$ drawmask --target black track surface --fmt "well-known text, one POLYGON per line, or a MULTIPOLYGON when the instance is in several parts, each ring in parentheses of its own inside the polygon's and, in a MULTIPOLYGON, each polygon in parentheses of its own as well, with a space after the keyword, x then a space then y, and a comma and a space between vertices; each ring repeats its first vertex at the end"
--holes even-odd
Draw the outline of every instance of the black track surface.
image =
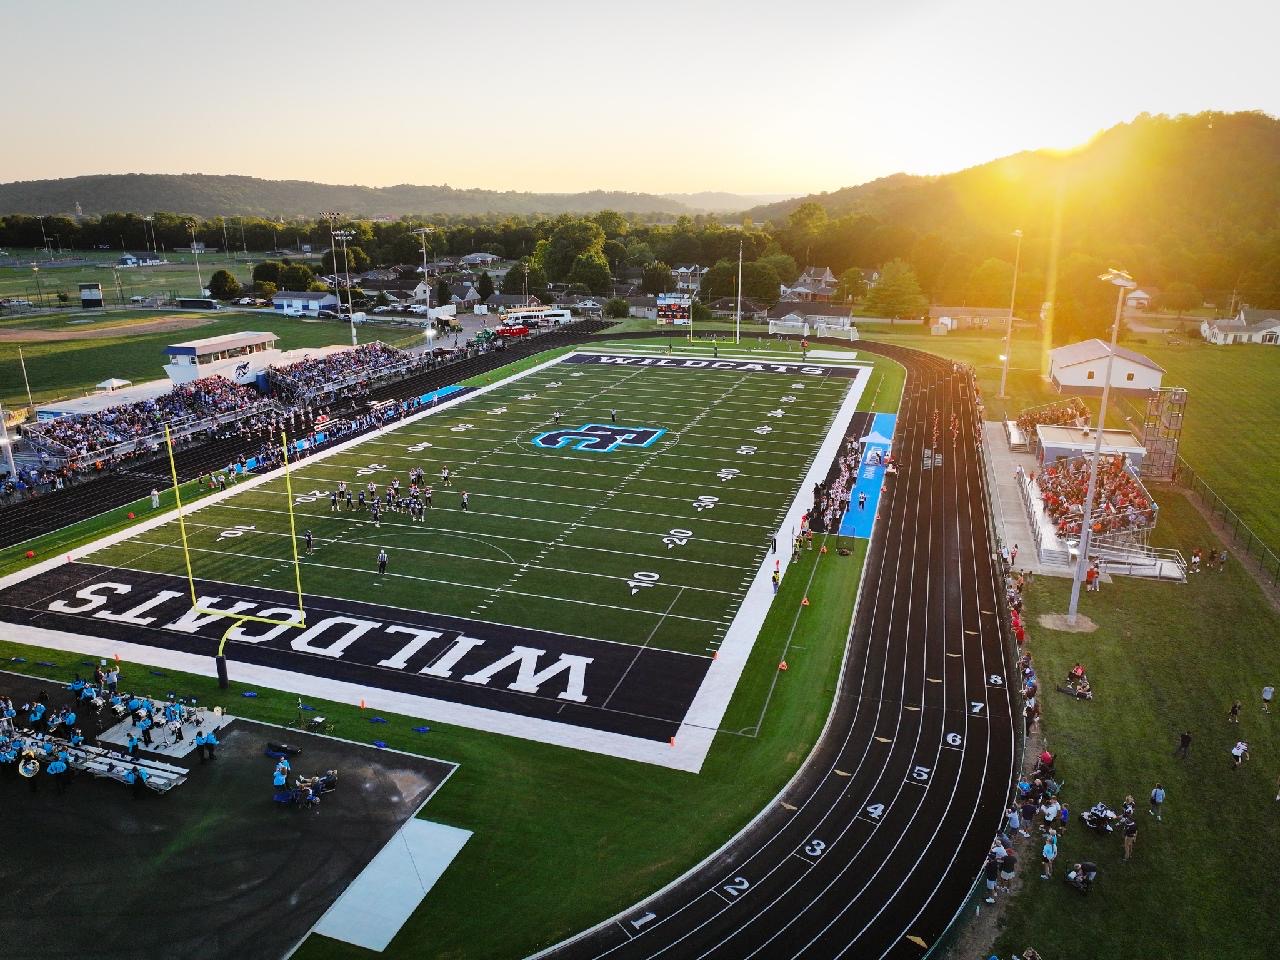
MULTIPOLYGON (((8 960, 138 960, 142 958, 192 958, 196 960, 275 960, 287 954, 409 817, 424 803, 453 768, 451 764, 238 720, 220 733, 217 759, 202 767, 194 755, 181 761, 162 755, 156 758, 192 769, 188 781, 164 796, 148 792, 135 799, 130 786, 81 774, 61 793, 42 771, 34 793, 12 764, 0 765, 0 804, 6 823, 0 872, 8 905, 2 954, 8 960), (340 786, 312 812, 273 803, 271 781, 274 761, 263 754, 266 742, 283 740, 302 749, 293 760, 294 773, 309 775, 337 768, 340 786)), ((65 684, 0 672, 0 690, 20 703, 44 690, 56 706, 66 701, 65 684)), ((125 686, 163 696, 170 680, 125 675, 125 686)), ((81 714, 81 727, 91 739, 99 731, 94 716, 81 714)))
MULTIPOLYGON (((20 543, 145 497, 154 486, 163 489, 172 483, 167 455, 127 463, 119 472, 59 491, 0 508, 0 548, 20 543)), ((377 401, 411 398, 500 367, 535 353, 579 342, 606 325, 601 321, 582 321, 565 328, 532 339, 507 345, 505 349, 423 371, 413 377, 376 387, 367 399, 377 401)), ((242 454, 249 458, 257 453, 260 441, 236 437, 180 447, 174 458, 180 479, 185 481, 226 466, 242 454)))
POLYGON ((559 958, 617 957, 916 958, 925 954, 962 906, 999 823, 1013 770, 1014 747, 998 581, 988 529, 978 418, 970 375, 947 362, 913 350, 862 342, 858 350, 888 355, 909 371, 893 447, 899 471, 888 478, 866 566, 861 598, 829 727, 796 779, 776 803, 717 855, 644 903, 545 954, 559 958), (953 445, 949 422, 957 415, 961 434, 953 445), (940 442, 932 442, 935 412, 940 442))

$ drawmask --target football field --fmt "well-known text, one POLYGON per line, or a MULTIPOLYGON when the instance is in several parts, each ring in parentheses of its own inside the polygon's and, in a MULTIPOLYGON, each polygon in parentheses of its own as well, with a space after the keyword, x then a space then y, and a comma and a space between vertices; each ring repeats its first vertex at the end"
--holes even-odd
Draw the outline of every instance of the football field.
POLYGON ((65 627, 131 641, 204 656, 240 613, 295 622, 296 627, 243 623, 227 632, 232 673, 245 662, 349 684, 352 699, 380 689, 459 706, 465 714, 417 713, 482 726, 473 710, 513 714, 520 722, 487 728, 554 741, 538 724, 566 725, 667 745, 687 723, 714 724, 726 704, 771 599, 773 569, 785 570, 810 484, 825 477, 866 379, 867 368, 842 359, 808 364, 785 358, 656 357, 579 352, 294 464, 289 477, 296 535, 290 532, 290 492, 282 475, 248 479, 185 513, 186 552, 176 514, 148 525, 133 536, 79 555, 40 590, 65 627), (421 468, 431 496, 421 510, 409 510, 410 472, 421 468), (197 596, 194 612, 186 578, 188 557, 197 596), (306 616, 298 611, 299 580, 306 616))

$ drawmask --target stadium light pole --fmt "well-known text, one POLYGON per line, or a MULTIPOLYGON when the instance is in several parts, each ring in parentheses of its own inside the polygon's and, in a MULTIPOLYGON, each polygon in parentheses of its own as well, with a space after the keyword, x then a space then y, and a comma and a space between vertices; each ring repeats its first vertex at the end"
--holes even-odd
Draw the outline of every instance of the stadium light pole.
POLYGON ((412 230, 411 233, 419 237, 421 242, 423 259, 423 277, 425 283, 428 277, 427 260, 427 235, 434 232, 434 228, 429 226, 424 226, 412 230))
POLYGON ((52 252, 45 229, 44 224, 45 216, 42 215, 37 218, 40 224, 43 242, 46 250, 47 256, 49 261, 53 261, 52 252))
POLYGON ((196 244, 196 225, 194 221, 188 221, 186 225, 191 234, 192 240, 191 245, 191 249, 193 253, 198 276, 199 290, 198 296, 201 297, 205 296, 205 289, 203 285, 202 273, 199 262, 199 253, 196 244))
MULTIPOLYGON (((358 345, 357 336, 357 328, 354 318, 354 312, 347 247, 347 240, 355 235, 349 230, 338 230, 335 234, 342 246, 344 266, 344 274, 347 294, 348 308, 348 320, 351 328, 352 342, 353 347, 358 345)), ((339 293, 339 307, 341 307, 341 297, 339 293)), ((336 273, 336 261, 335 263, 335 275, 336 273)))
POLYGON ((1020 268, 1020 252, 1023 234, 1022 229, 1018 229, 1013 232, 1013 236, 1017 238, 1017 243, 1009 313, 1007 324, 1000 389, 998 395, 998 399, 1007 399, 1006 386, 1011 354, 1012 330, 1014 315, 1019 268, 1020 268))
POLYGON ((1084 507, 1076 567, 1072 585, 1067 620, 1069 625, 1074 626, 1077 620, 1080 590, 1088 564, 1088 552, 1092 530, 1093 503, 1096 494, 1098 470, 1111 382, 1112 371, 1124 301, 1128 291, 1136 288, 1136 282, 1124 271, 1112 268, 1098 278, 1118 287, 1117 303, 1105 368, 1103 388, 1098 420, 1095 431, 1094 446, 1084 507))
POLYGON ((32 266, 33 273, 37 288, 37 297, 40 307, 44 307, 43 292, 39 274, 39 268, 37 264, 32 266))
POLYGON ((742 292, 743 250, 743 241, 740 240, 737 280, 737 293, 735 317, 735 344, 740 345, 740 332, 742 292))
POLYGON ((4 447, 5 458, 10 477, 15 480, 17 479, 17 470, 12 451, 12 445, 7 430, 7 418, 2 408, 0 408, 0 446, 4 447))

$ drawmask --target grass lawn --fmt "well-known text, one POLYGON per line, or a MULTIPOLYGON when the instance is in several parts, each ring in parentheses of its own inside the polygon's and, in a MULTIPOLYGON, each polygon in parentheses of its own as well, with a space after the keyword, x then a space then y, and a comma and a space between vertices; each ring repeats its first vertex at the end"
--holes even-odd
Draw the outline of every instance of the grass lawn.
MULTIPOLYGON (((111 269, 121 255, 121 250, 67 252, 66 258, 78 257, 92 261, 94 265, 59 267, 47 265, 45 251, 9 251, 23 265, 16 267, 0 267, 0 298, 23 298, 50 306, 56 305, 58 292, 66 293, 78 308, 79 297, 78 284, 82 282, 100 282, 106 301, 116 304, 118 293, 126 299, 135 296, 198 296, 200 277, 206 285, 213 273, 222 269, 229 270, 245 287, 250 283, 254 263, 271 258, 266 254, 249 254, 250 259, 234 259, 223 253, 201 254, 199 260, 199 277, 193 255, 173 252, 163 254, 171 262, 161 265, 126 268, 111 269), (39 267, 38 286, 32 263, 39 267)), ((136 254, 143 252, 139 247, 131 251, 136 254)))
MULTIPOLYGON (((114 336, 52 341, 0 341, 0 402, 7 406, 26 406, 26 395, 17 351, 21 346, 33 396, 37 403, 83 393, 110 376, 140 383, 164 377, 165 347, 172 343, 250 330, 267 330, 278 335, 281 350, 350 343, 350 328, 338 321, 312 321, 261 314, 221 312, 204 316, 209 322, 180 331, 130 335, 126 325, 114 336)), ((362 329, 361 340, 381 339, 390 344, 422 339, 421 329, 371 325, 362 329)), ((140 322, 172 314, 122 311, 110 314, 113 322, 140 322)), ((67 318, 42 318, 41 326, 47 329, 66 329, 67 318)))
MULTIPOLYGON (((836 685, 866 543, 831 539, 828 554, 808 550, 788 571, 701 774, 694 775, 431 722, 429 735, 411 732, 422 720, 378 712, 391 722, 372 727, 358 709, 337 704, 315 704, 337 722, 339 735, 365 743, 380 738, 390 746, 457 762, 461 768, 423 813, 427 818, 472 830, 475 835, 386 953, 395 957, 516 957, 561 939, 630 904, 678 875, 725 841, 778 792, 803 761, 823 726, 836 685), (777 664, 785 655, 790 669, 779 677, 777 664), (853 556, 839 557, 838 545, 850 546, 853 556), (812 601, 795 620, 804 595, 812 601)), ((144 683, 231 705, 234 713, 284 723, 295 716, 294 696, 265 690, 254 700, 240 698, 241 686, 219 695, 211 678, 174 675, 152 681, 141 668, 131 670, 144 683)), ((19 646, 20 635, 0 635, 0 656, 26 658, 13 668, 48 677, 67 677, 82 657, 19 646)), ((901 380, 901 368, 882 360, 863 398, 863 408, 894 409, 901 380)), ((300 949, 301 958, 360 957, 365 952, 315 936, 300 949)), ((727 488, 713 513, 739 514, 727 488)), ((785 447, 755 468, 764 475, 783 461, 785 447)), ((701 402, 686 389, 682 392, 681 417, 701 402)), ((575 497, 578 481, 567 478, 556 498, 575 497)), ((521 475, 512 458, 505 475, 509 483, 521 475)), ((450 443, 451 430, 429 442, 450 443)), ((498 401, 493 394, 481 399, 487 409, 498 401)), ((603 622, 590 629, 623 629, 603 622)), ((450 510, 449 524, 465 520, 450 510)), ((563 590, 576 589, 566 576, 563 590)), ((305 470, 322 464, 304 460, 305 470)))
MULTIPOLYGON (((1260 958, 1274 956, 1275 918, 1280 907, 1280 870, 1274 854, 1280 839, 1280 805, 1274 800, 1280 765, 1280 712, 1261 714, 1260 691, 1265 682, 1280 686, 1280 618, 1237 564, 1223 572, 1205 571, 1183 586, 1122 579, 1083 599, 1081 610, 1101 624, 1097 633, 1076 635, 1046 630, 1034 622, 1039 613, 1065 611, 1070 584, 1062 579, 1038 577, 1028 595, 1031 647, 1042 682, 1043 727, 1049 746, 1057 753, 1072 817, 1053 882, 1038 880, 1038 848, 1021 856, 1027 884, 1013 901, 997 951, 1002 958, 1033 944, 1046 958, 1260 958), (1163 824, 1141 812, 1134 861, 1124 865, 1120 835, 1103 837, 1084 829, 1077 814, 1101 799, 1116 807, 1131 792, 1145 812, 1148 793, 1157 780, 1168 790, 1163 824), (1087 900, 1062 882, 1062 864, 1089 858, 1100 866, 1100 883, 1087 900), (1093 702, 1078 702, 1053 690, 1077 659, 1086 665, 1097 695, 1093 702), (1252 759, 1237 770, 1231 769, 1229 750, 1239 736, 1249 741, 1252 759), (1184 728, 1194 737, 1189 761, 1171 756, 1184 728), (1225 722, 1229 706, 1236 697, 1245 704, 1238 728, 1225 722)), ((1179 495, 1164 494, 1157 536, 1158 545, 1215 544, 1199 514, 1179 495)))

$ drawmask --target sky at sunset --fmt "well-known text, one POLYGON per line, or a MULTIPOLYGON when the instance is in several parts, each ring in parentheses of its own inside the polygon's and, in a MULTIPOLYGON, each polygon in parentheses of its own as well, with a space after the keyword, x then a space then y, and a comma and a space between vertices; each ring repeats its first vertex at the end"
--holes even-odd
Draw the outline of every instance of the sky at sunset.
POLYGON ((0 0, 5 52, 0 181, 125 172, 224 173, 380 186, 401 183, 565 192, 598 188, 656 192, 715 190, 757 193, 826 191, 895 172, 944 173, 1026 148, 1077 145, 1100 129, 1144 112, 1257 109, 1280 114, 1274 56, 1280 5, 1252 0, 1216 5, 1138 0, 1060 4, 928 0, 762 3, 651 0, 633 4, 556 0, 462 4, 400 0, 295 3, 60 0, 0 0))

